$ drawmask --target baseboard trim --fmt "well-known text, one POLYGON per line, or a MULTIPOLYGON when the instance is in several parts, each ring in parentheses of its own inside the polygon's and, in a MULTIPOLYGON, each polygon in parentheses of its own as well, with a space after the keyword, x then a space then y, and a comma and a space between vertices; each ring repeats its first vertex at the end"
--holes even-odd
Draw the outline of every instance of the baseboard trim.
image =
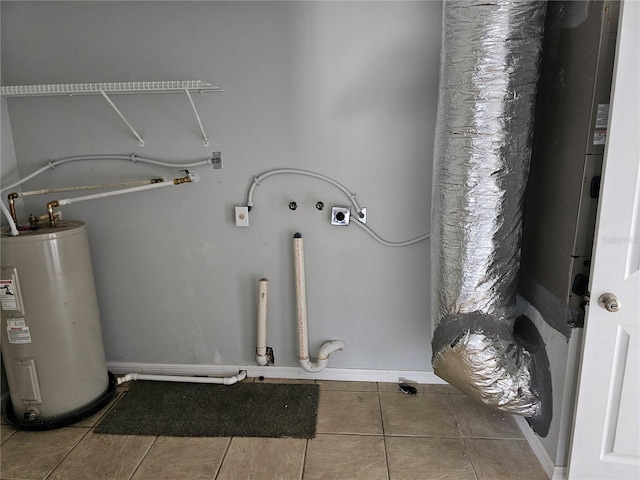
POLYGON ((154 364, 129 362, 107 362, 107 369, 115 374, 140 373, 162 375, 200 375, 223 376, 235 375, 241 370, 247 371, 247 377, 255 377, 297 379, 329 380, 340 381, 395 382, 401 381, 422 384, 446 384, 446 382, 438 377, 431 371, 395 370, 347 369, 337 368, 326 368, 320 372, 312 373, 307 372, 300 367, 253 366, 223 365, 154 364))
POLYGON ((538 436, 533 431, 524 417, 514 415, 517 424, 523 433, 531 448, 550 480, 567 480, 566 467, 562 467, 556 466, 554 461, 551 458, 542 444, 538 436))

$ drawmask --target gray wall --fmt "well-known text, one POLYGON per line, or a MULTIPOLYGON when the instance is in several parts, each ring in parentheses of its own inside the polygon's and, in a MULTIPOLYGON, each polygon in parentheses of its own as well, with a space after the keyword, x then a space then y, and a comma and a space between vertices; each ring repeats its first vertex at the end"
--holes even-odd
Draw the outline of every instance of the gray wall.
MULTIPOLYGON (((326 339, 341 338, 348 346, 331 358, 331 367, 430 371, 429 282, 429 243, 400 248, 382 247, 357 227, 330 227, 328 208, 319 213, 314 204, 347 205, 347 201, 337 189, 312 179, 286 176, 269 179, 257 189, 250 228, 236 228, 232 208, 244 203, 252 177, 266 170, 281 167, 302 168, 329 175, 358 193, 358 201, 368 209, 369 225, 389 241, 409 239, 429 231, 432 147, 438 84, 441 4, 431 2, 2 2, 2 79, 4 85, 171 80, 202 80, 221 86, 225 92, 194 96, 211 144, 206 149, 185 95, 136 95, 111 97, 147 143, 143 149, 101 96, 9 98, 7 102, 20 175, 26 175, 55 157, 100 153, 136 153, 141 156, 190 161, 222 150, 224 169, 198 168, 200 183, 74 205, 63 210, 64 216, 88 222, 108 361, 181 364, 253 364, 256 281, 263 276, 270 278, 269 339, 279 366, 297 366, 291 235, 300 230, 305 238, 311 353, 326 339), (300 205, 297 211, 287 208, 292 199, 300 205)), ((31 181, 25 189, 180 175, 177 170, 123 163, 83 163, 56 168, 31 181)), ((48 197, 40 197, 21 213, 42 213, 48 197)))

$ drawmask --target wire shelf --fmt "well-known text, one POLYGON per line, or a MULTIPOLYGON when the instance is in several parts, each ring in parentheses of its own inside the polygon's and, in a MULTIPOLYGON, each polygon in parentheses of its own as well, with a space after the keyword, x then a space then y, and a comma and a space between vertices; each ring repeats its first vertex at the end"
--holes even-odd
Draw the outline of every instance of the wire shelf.
POLYGON ((169 93, 184 93, 185 91, 202 93, 223 91, 222 89, 209 83, 198 80, 194 81, 162 81, 140 82, 96 83, 66 84, 33 85, 19 86, 0 86, 0 95, 10 97, 72 95, 92 95, 105 93, 110 94, 169 93))
POLYGON ((206 134, 190 92, 204 93, 209 92, 222 92, 221 88, 206 82, 196 81, 162 81, 140 82, 96 83, 66 84, 33 85, 21 86, 0 86, 0 95, 7 97, 52 96, 102 95, 105 99, 127 126, 138 141, 140 146, 144 148, 144 140, 125 117, 108 95, 113 94, 186 93, 202 135, 205 147, 209 147, 209 140, 206 134))

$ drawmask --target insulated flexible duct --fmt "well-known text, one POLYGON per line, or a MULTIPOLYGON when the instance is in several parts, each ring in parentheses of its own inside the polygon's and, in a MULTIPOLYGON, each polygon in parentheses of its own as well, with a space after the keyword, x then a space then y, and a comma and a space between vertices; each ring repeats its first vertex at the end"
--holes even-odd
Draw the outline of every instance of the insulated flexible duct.
POLYGON ((541 406, 536 386, 532 351, 514 335, 515 309, 519 265, 523 202, 531 152, 535 96, 546 6, 545 2, 496 0, 472 1, 446 1, 444 6, 439 98, 434 156, 434 194, 432 216, 432 289, 434 330, 432 363, 435 373, 457 388, 492 408, 529 417, 539 415, 541 406))

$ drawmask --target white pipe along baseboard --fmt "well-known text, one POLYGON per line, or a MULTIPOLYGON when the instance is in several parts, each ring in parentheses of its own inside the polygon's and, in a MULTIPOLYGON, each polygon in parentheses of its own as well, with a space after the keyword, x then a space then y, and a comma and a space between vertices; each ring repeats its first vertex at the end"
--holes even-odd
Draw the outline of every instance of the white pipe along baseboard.
POLYGON ((191 376, 159 375, 134 373, 130 373, 118 378, 116 383, 119 385, 131 381, 139 380, 158 381, 171 382, 194 383, 213 384, 232 385, 246 378, 248 373, 244 370, 242 370, 236 375, 225 377, 191 376))

